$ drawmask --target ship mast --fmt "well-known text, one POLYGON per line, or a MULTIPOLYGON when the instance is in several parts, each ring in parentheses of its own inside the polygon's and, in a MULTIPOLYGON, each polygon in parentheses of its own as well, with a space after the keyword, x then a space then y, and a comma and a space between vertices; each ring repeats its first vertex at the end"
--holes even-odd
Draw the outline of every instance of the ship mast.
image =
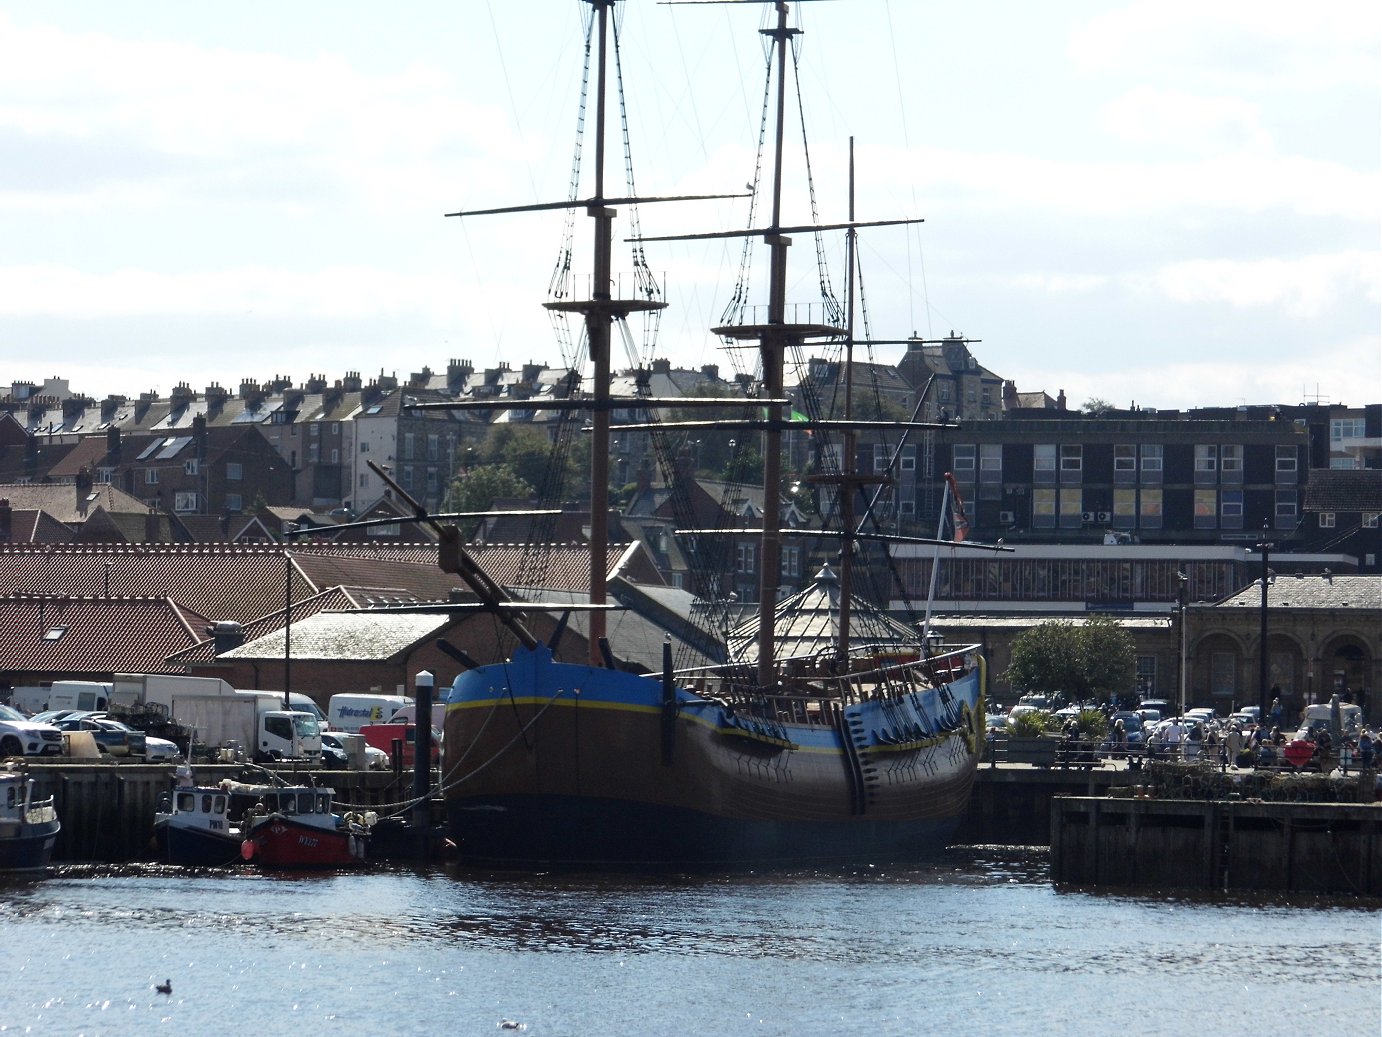
MULTIPOLYGON (((777 74, 771 222, 762 235, 769 249, 769 294, 767 323, 724 326, 713 330, 728 339, 757 340, 761 356, 764 394, 772 401, 783 395, 786 350, 811 338, 840 336, 845 329, 818 323, 786 323, 787 250, 791 243, 781 221, 785 120, 787 53, 791 40, 803 31, 788 25, 789 4, 783 0, 776 0, 777 24, 760 32, 773 41, 777 74)), ((780 578, 781 538, 780 528, 782 404, 770 403, 765 408, 768 427, 764 431, 764 479, 763 522, 760 551, 759 612, 757 679, 760 686, 769 686, 775 681, 775 614, 780 578)))

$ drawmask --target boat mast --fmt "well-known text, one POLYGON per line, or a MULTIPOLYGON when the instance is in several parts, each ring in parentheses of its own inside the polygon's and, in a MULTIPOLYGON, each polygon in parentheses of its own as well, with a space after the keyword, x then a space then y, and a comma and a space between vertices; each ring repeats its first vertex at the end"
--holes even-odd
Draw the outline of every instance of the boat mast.
MULTIPOLYGON (((617 211, 608 205, 604 185, 609 14, 617 0, 583 0, 590 3, 598 23, 595 112, 595 181, 592 196, 586 201, 586 213, 595 221, 591 299, 545 303, 548 309, 582 314, 585 320, 587 341, 593 371, 591 448, 589 602, 602 607, 607 601, 607 577, 609 529, 609 493, 611 370, 610 346, 612 322, 636 311, 661 309, 666 303, 651 300, 616 299, 611 295, 613 222, 617 211)), ((588 640, 589 662, 596 666, 604 665, 601 644, 606 636, 606 617, 598 607, 589 614, 588 640)))
MULTIPOLYGON (((770 271, 767 322, 763 324, 742 324, 714 328, 715 333, 728 339, 757 340, 761 357, 764 395, 771 401, 783 398, 786 348, 812 337, 834 337, 844 333, 841 328, 821 323, 786 323, 787 248, 792 244, 781 219, 783 176, 787 57, 788 45, 802 30, 788 26, 789 4, 783 0, 773 0, 777 15, 776 26, 759 31, 774 41, 777 77, 771 220, 762 233, 769 250, 770 271)), ((757 682, 766 688, 775 682, 775 609, 779 592, 781 555, 780 506, 782 476, 781 453, 783 406, 772 401, 765 406, 763 518, 760 546, 759 621, 757 652, 757 682)))
MULTIPOLYGON (((841 546, 839 579, 840 593, 837 658, 843 663, 848 657, 852 596, 852 582, 855 522, 854 496, 855 486, 852 478, 856 469, 856 433, 847 427, 843 434, 840 493, 841 527, 845 534, 841 546)), ((846 234, 846 319, 844 420, 852 420, 854 323, 855 253, 857 245, 857 229, 851 225, 846 234)), ((854 143, 851 136, 849 150, 848 189, 848 219, 852 225, 855 216, 854 143)))

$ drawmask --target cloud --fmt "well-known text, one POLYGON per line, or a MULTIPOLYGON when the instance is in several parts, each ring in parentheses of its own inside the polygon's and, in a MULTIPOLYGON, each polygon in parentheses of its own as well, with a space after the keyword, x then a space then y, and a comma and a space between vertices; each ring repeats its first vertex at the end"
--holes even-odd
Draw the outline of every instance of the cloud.
POLYGON ((1100 122, 1110 134, 1130 143, 1174 148, 1176 153, 1193 151, 1207 154, 1249 152, 1261 155, 1272 150, 1271 138, 1260 124, 1261 105, 1231 97, 1206 97, 1178 91, 1159 90, 1143 86, 1132 90, 1104 106, 1100 113, 1100 122))
POLYGON ((1311 5, 1287 0, 1138 0, 1093 18, 1071 34, 1067 50, 1072 60, 1085 71, 1186 82, 1217 88, 1326 90, 1340 85, 1375 90, 1379 73, 1378 37, 1382 30, 1382 7, 1373 0, 1335 0, 1311 5))
POLYGON ((1353 251, 1335 254, 1306 256, 1298 259, 1271 258, 1253 261, 1195 260, 1169 264, 1147 277, 1129 277, 1129 286, 1155 292, 1176 303, 1225 303, 1235 307, 1274 307, 1295 318, 1314 318, 1325 314, 1346 296, 1359 294, 1375 303, 1382 302, 1378 287, 1382 280, 1382 255, 1377 252, 1353 251))

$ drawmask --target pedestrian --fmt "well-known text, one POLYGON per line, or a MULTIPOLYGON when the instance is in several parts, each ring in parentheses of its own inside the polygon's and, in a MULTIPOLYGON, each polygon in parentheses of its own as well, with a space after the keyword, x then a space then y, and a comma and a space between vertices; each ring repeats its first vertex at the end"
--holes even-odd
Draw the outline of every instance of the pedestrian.
POLYGON ((1172 718, 1164 733, 1164 743, 1170 756, 1175 757, 1180 754, 1183 735, 1180 718, 1172 718))
POLYGON ((1188 727, 1184 743, 1184 757, 1188 760, 1195 760, 1199 758, 1204 736, 1202 725, 1197 722, 1192 722, 1188 727))
POLYGON ((1122 757, 1126 755, 1127 741, 1127 734, 1125 725, 1123 720, 1120 718, 1115 720, 1113 730, 1112 739, 1115 756, 1122 757))
POLYGON ((1231 727, 1225 739, 1225 745, 1228 763, 1233 769, 1237 769, 1239 762, 1239 756, 1243 749, 1244 743, 1243 733, 1239 724, 1235 722, 1231 727))
POLYGON ((1375 741, 1370 729, 1365 728, 1360 735, 1358 743, 1358 757, 1361 767, 1367 769, 1373 766, 1375 750, 1375 741))

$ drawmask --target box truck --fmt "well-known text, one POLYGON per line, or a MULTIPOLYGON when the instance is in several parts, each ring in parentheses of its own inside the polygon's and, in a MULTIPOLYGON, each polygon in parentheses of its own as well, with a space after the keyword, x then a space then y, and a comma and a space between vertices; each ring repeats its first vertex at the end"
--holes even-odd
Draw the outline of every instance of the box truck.
POLYGON ((258 760, 305 760, 313 764, 321 759, 318 712, 301 708, 290 698, 293 709, 284 711, 281 692, 239 691, 222 679, 160 674, 117 674, 111 694, 111 714, 146 730, 161 723, 184 730, 183 738, 214 748, 240 749, 258 760))

